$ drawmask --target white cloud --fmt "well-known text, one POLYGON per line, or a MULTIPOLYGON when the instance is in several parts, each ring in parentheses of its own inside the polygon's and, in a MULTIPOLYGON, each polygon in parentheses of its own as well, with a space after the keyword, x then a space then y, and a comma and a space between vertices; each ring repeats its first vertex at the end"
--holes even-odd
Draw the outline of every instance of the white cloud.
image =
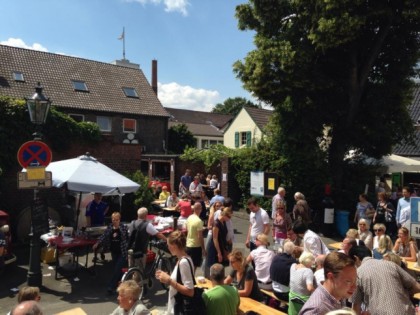
POLYGON ((162 104, 166 107, 171 107, 176 108, 203 111, 211 111, 217 103, 221 102, 220 95, 218 91, 214 91, 202 89, 197 89, 190 86, 182 86, 174 82, 166 84, 158 83, 158 97, 162 104))
POLYGON ((25 48, 35 50, 46 52, 48 52, 48 49, 42 46, 41 44, 37 43, 33 43, 32 46, 26 44, 22 39, 16 38, 9 38, 9 39, 5 41, 1 41, 0 44, 21 48, 25 48))
POLYGON ((187 9, 190 4, 188 0, 124 0, 127 2, 137 2, 143 5, 150 3, 157 5, 164 4, 166 13, 167 12, 180 12, 183 16, 187 16, 188 15, 188 11, 187 9))

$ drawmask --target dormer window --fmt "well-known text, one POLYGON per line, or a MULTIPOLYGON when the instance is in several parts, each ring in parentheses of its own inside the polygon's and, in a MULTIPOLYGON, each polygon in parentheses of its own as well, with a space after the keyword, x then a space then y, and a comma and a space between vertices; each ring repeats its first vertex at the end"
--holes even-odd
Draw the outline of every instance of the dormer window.
POLYGON ((136 88, 124 87, 123 86, 123 90, 126 96, 126 97, 137 98, 138 98, 138 95, 135 89, 136 88))
POLYGON ((89 91, 85 82, 83 81, 76 80, 72 80, 73 86, 75 91, 80 91, 87 92, 89 91))
POLYGON ((13 73, 13 77, 15 81, 25 82, 24 78, 23 73, 18 71, 14 71, 13 73))

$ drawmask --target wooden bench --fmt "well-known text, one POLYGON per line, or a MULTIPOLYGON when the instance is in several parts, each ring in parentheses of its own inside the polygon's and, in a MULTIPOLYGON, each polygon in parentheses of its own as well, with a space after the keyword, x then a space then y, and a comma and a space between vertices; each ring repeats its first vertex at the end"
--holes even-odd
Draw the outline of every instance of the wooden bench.
POLYGON ((244 314, 248 311, 254 311, 260 314, 261 315, 287 315, 286 313, 282 312, 262 303, 259 302, 247 297, 240 297, 239 314, 244 314))
POLYGON ((278 301, 282 303, 280 304, 284 304, 288 305, 288 301, 283 300, 278 298, 274 293, 275 292, 267 290, 261 289, 259 290, 265 295, 269 297, 273 298, 278 301))

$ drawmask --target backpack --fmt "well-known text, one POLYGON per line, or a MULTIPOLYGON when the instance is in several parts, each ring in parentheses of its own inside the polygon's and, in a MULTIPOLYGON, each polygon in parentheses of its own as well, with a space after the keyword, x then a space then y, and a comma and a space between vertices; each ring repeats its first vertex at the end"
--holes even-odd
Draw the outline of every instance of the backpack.
POLYGON ((129 244, 129 248, 133 249, 133 250, 136 255, 139 251, 143 254, 147 254, 147 248, 149 241, 149 235, 147 232, 147 228, 148 222, 146 221, 142 221, 135 230, 134 229, 132 233, 130 236, 129 244))

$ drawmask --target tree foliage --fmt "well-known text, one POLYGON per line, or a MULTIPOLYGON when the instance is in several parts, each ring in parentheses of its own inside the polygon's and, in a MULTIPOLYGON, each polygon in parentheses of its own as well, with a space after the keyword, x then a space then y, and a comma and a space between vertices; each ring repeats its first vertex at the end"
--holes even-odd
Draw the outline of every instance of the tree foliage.
MULTIPOLYGON (((0 168, 5 170, 17 164, 16 154, 20 146, 25 142, 33 139, 32 134, 38 129, 30 121, 24 100, 13 99, 8 97, 0 96, 0 168)), ((66 149, 73 142, 95 142, 101 140, 101 134, 99 128, 96 124, 87 122, 77 123, 67 115, 58 111, 55 107, 51 107, 45 125, 41 127, 41 131, 46 142, 50 145, 53 150, 62 151, 66 149)))
POLYGON ((257 105, 243 97, 236 97, 234 98, 230 98, 226 99, 223 103, 219 103, 212 109, 211 113, 230 114, 236 116, 244 106, 259 108, 261 108, 261 105, 257 105))
POLYGON ((168 150, 172 153, 179 154, 183 153, 186 148, 191 147, 196 147, 196 140, 193 135, 188 129, 188 127, 184 124, 178 124, 169 128, 168 133, 168 150))
POLYGON ((420 2, 412 0, 378 1, 344 0, 323 1, 289 0, 252 0, 236 7, 236 13, 240 30, 255 30, 255 50, 249 52, 244 61, 235 62, 234 70, 246 88, 262 101, 273 106, 277 116, 276 150, 285 158, 284 170, 292 183, 302 184, 302 180, 312 181, 317 173, 324 173, 327 180, 331 180, 336 190, 345 189, 343 177, 345 172, 344 156, 352 149, 369 156, 378 157, 391 152, 393 145, 412 136, 413 128, 407 109, 411 99, 413 84, 412 78, 417 75, 415 65, 419 58, 420 2), (324 151, 319 149, 321 141, 325 144, 324 151))
POLYGON ((139 189, 134 193, 135 197, 134 204, 139 207, 147 207, 150 211, 151 209, 151 204, 155 199, 152 190, 149 186, 149 178, 146 176, 142 174, 140 170, 139 170, 134 173, 135 174, 129 175, 128 176, 128 177, 140 185, 139 189))

